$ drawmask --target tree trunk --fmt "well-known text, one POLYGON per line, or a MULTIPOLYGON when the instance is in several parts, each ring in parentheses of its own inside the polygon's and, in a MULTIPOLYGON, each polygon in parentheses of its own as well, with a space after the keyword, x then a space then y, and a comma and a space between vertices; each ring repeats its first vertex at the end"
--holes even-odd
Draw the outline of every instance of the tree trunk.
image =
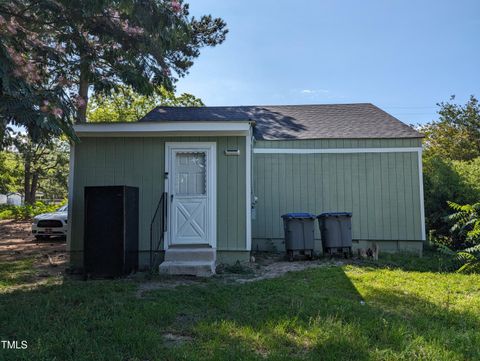
POLYGON ((31 161, 29 157, 25 158, 24 171, 24 202, 27 204, 32 204, 32 201, 30 195, 31 195, 30 191, 31 187, 31 161))
POLYGON ((38 186, 39 175, 38 171, 35 171, 33 174, 31 182, 30 193, 30 199, 31 203, 29 204, 34 204, 36 201, 36 193, 38 186))
POLYGON ((84 100, 84 104, 78 107, 78 112, 77 123, 86 123, 86 114, 88 101, 88 97, 89 79, 88 81, 89 63, 82 61, 80 68, 79 96, 84 100))
POLYGON ((36 192, 38 188, 39 174, 40 176, 39 170, 33 168, 32 164, 32 160, 29 154, 25 157, 24 172, 24 200, 25 204, 31 205, 35 203, 36 199, 36 192))

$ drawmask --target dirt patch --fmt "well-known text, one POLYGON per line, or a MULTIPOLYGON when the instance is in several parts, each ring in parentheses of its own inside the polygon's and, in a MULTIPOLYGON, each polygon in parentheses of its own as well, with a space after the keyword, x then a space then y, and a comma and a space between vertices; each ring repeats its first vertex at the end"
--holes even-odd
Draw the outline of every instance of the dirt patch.
POLYGON ((255 263, 248 263, 243 266, 248 267, 253 271, 251 276, 245 277, 241 275, 232 278, 239 283, 245 283, 280 277, 289 272, 297 272, 312 268, 328 267, 333 266, 341 266, 347 263, 343 260, 328 259, 324 258, 315 260, 303 260, 291 262, 284 261, 282 256, 274 255, 258 255, 255 263))
POLYGON ((349 262, 342 259, 330 259, 324 258, 313 260, 303 260, 291 262, 285 261, 282 255, 267 253, 255 256, 255 262, 241 263, 231 266, 220 265, 217 269, 217 274, 212 278, 208 279, 191 276, 156 276, 154 280, 139 283, 136 293, 136 298, 145 298, 149 292, 164 289, 173 289, 180 286, 206 285, 210 282, 218 282, 230 284, 234 283, 241 284, 280 277, 289 272, 297 272, 312 268, 328 267, 333 266, 341 266, 349 262))
POLYGON ((180 346, 185 343, 193 341, 192 337, 187 335, 183 335, 171 333, 165 333, 163 336, 164 341, 167 347, 173 347, 180 346))
POLYGON ((65 240, 60 238, 55 238, 45 241, 37 241, 31 234, 31 223, 5 220, 0 220, 0 262, 4 263, 16 261, 24 259, 32 259, 35 272, 35 279, 33 279, 31 284, 40 283, 47 278, 53 276, 60 276, 64 274, 68 260, 65 240))

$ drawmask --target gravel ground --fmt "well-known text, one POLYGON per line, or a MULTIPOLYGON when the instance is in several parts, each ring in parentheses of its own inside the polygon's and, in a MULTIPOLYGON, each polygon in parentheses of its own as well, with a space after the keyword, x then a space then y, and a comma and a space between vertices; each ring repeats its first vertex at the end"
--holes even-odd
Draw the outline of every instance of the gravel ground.
POLYGON ((0 220, 0 262, 4 263, 29 258, 34 260, 33 265, 36 271, 36 278, 41 279, 46 277, 62 275, 68 262, 67 256, 65 239, 57 238, 39 242, 31 234, 31 223, 7 220, 0 220))

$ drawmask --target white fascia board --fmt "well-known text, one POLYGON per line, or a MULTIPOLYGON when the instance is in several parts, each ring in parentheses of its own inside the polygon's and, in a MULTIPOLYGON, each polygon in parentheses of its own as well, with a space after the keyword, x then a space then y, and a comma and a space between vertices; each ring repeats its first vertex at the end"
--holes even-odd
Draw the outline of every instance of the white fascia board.
POLYGON ((352 153, 390 153, 403 152, 401 153, 417 152, 421 151, 421 147, 399 147, 397 148, 324 148, 320 149, 294 148, 254 148, 254 153, 259 154, 329 154, 352 153))
POLYGON ((176 121, 172 122, 153 122, 111 123, 96 123, 80 124, 73 126, 78 137, 116 137, 139 136, 165 136, 186 135, 190 134, 199 135, 219 135, 223 134, 228 135, 244 135, 248 134, 250 127, 250 122, 222 121, 207 121, 203 122, 197 121, 176 121))

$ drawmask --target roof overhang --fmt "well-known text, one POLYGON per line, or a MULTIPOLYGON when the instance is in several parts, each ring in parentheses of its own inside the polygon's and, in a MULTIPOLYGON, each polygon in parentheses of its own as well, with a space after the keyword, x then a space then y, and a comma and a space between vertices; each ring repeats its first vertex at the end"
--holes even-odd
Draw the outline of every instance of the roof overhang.
POLYGON ((252 122, 248 121, 173 121, 169 122, 139 122, 117 123, 91 123, 74 125, 74 129, 78 137, 142 137, 191 136, 244 136, 249 134, 250 128, 252 122))

